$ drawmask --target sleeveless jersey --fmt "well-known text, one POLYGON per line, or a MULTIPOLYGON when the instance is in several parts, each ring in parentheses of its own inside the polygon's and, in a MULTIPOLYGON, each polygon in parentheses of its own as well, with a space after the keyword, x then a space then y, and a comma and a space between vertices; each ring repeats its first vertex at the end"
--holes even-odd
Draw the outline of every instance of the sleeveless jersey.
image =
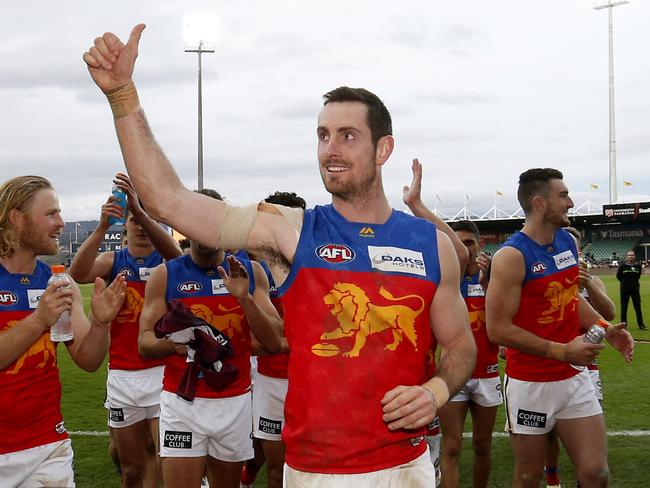
POLYGON ((461 282, 461 292, 468 310, 470 324, 477 348, 477 356, 475 369, 472 374, 472 378, 490 378, 499 376, 498 365, 498 345, 491 343, 487 335, 485 316, 485 292, 479 282, 479 272, 471 276, 464 276, 461 282))
MULTIPOLYGON (((280 353, 282 354, 263 355, 257 357, 258 372, 263 375, 270 377, 284 379, 288 378, 288 371, 289 353, 280 353)), ((263 261, 260 263, 264 269, 269 280, 270 288, 270 299, 282 318, 284 313, 281 301, 276 286, 269 269, 265 262, 263 261)))
MULTIPOLYGON (((549 244, 539 245, 522 232, 515 233, 503 245, 518 249, 524 257, 526 273, 523 281, 519 308, 513 320, 514 324, 542 338, 561 343, 568 343, 580 333, 578 314, 578 262, 575 240, 563 229, 558 229, 555 234, 553 242, 549 244)), ((524 381, 546 382, 564 380, 580 372, 568 363, 528 354, 509 347, 507 351, 506 373, 510 377, 524 381)))
POLYGON ((111 283, 120 272, 125 275, 127 285, 124 302, 118 314, 112 322, 110 330, 109 369, 122 370, 139 370, 164 365, 164 359, 145 359, 139 354, 138 347, 139 321, 144 302, 144 292, 146 283, 153 269, 164 261, 162 257, 156 250, 146 257, 134 257, 128 251, 128 247, 115 252, 110 278, 111 283))
POLYGON ((330 204, 306 211, 298 245, 289 276, 280 288, 284 309, 285 331, 289 346, 289 386, 285 406, 285 426, 281 435, 286 444, 286 463, 297 470, 322 473, 360 473, 374 471, 406 463, 420 455, 427 449, 423 439, 426 429, 390 431, 382 418, 381 400, 386 392, 399 385, 417 385, 425 381, 426 356, 431 346, 432 335, 428 311, 441 278, 435 225, 395 210, 384 225, 348 222, 330 204))
MULTIPOLYGON (((0 371, 0 454, 6 454, 66 439, 68 436, 63 423, 60 407, 61 389, 57 364, 56 346, 50 339, 50 334, 48 329, 15 361, 0 371)), ((50 267, 37 259, 34 274, 11 274, 0 264, 0 332, 6 331, 34 312, 51 276, 50 267)))
MULTIPOLYGON (((193 313, 213 326, 229 338, 234 355, 224 360, 238 368, 237 379, 223 390, 217 391, 211 388, 200 378, 197 386, 196 397, 205 398, 222 398, 240 395, 250 390, 250 365, 251 347, 250 330, 243 311, 236 298, 229 294, 216 268, 201 268, 193 262, 190 255, 184 255, 166 262, 167 273, 166 302, 176 299, 184 303, 193 313)), ((187 367, 186 358, 177 354, 166 356, 163 383, 163 390, 175 393, 187 367)), ((246 267, 250 278, 249 292, 252 294, 255 288, 254 275, 251 262, 240 257, 239 261, 246 267)), ((228 263, 225 259, 221 265, 228 272, 228 263)))

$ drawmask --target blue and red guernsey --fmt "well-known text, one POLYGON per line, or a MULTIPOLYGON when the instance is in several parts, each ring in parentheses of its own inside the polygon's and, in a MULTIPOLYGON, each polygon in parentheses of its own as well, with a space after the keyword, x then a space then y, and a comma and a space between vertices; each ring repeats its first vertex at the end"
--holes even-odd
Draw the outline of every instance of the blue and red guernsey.
MULTIPOLYGON (((0 454, 15 452, 66 439, 68 436, 63 423, 60 409, 61 389, 57 364, 56 346, 50 339, 48 329, 15 361, 0 371, 0 454)), ((51 276, 50 268, 38 260, 33 274, 11 274, 0 264, 0 333, 4 333, 34 312, 51 276)))
POLYGON ((383 225, 348 222, 331 205, 306 210, 299 242, 288 278, 279 289, 284 307, 285 332, 289 345, 289 385, 285 408, 285 426, 282 433, 286 446, 286 463, 296 470, 321 473, 358 473, 375 471, 409 462, 426 451, 423 439, 426 429, 390 431, 382 418, 381 400, 388 391, 399 385, 420 385, 426 378, 426 364, 432 341, 429 311, 440 277, 436 230, 432 224, 395 210, 383 225))
MULTIPOLYGON (((563 228, 555 232, 553 243, 540 245, 521 232, 514 234, 503 245, 518 249, 524 257, 526 272, 522 286, 521 297, 519 308, 513 320, 514 324, 542 338, 561 343, 568 343, 580 333, 578 314, 578 261, 575 241, 563 228)), ((580 372, 568 363, 528 354, 509 347, 507 351, 506 373, 509 377, 524 381, 544 382, 564 380, 580 372)))
MULTIPOLYGON (((250 388, 250 366, 251 346, 250 329, 243 310, 237 300, 228 292, 216 268, 202 268, 196 265, 189 255, 184 255, 167 262, 167 279, 166 298, 167 302, 175 299, 183 302, 193 313, 216 328, 230 339, 234 355, 225 361, 237 367, 238 371, 237 379, 223 390, 217 391, 211 388, 200 378, 197 385, 196 398, 220 398, 237 396, 247 392, 250 388)), ((176 354, 165 357, 165 366, 163 382, 163 390, 175 393, 187 367, 186 358, 176 354)), ((254 275, 251 262, 240 257, 239 261, 246 267, 250 278, 249 291, 252 295, 255 288, 254 275)), ((225 259, 221 265, 228 272, 228 263, 225 259)))
POLYGON ((156 251, 145 257, 133 257, 126 248, 115 252, 110 278, 111 283, 119 273, 124 274, 127 284, 124 302, 118 314, 111 324, 110 331, 109 369, 122 370, 140 370, 160 366, 165 362, 161 359, 143 359, 138 350, 139 321, 144 302, 144 293, 146 282, 154 268, 163 262, 162 256, 156 251))
POLYGON ((477 356, 475 369, 472 374, 472 378, 490 378, 499 376, 498 365, 498 345, 491 343, 487 335, 485 316, 485 292, 479 281, 480 272, 473 275, 463 277, 461 284, 461 292, 468 310, 470 325, 477 347, 477 356))

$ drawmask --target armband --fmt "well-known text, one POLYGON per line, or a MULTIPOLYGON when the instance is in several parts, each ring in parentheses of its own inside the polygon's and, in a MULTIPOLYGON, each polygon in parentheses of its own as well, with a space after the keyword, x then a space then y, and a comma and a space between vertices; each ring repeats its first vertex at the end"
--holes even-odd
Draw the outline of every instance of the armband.
POLYGON ((131 82, 127 84, 104 92, 108 100, 115 120, 117 119, 136 112, 140 110, 140 106, 138 94, 134 83, 131 82))
POLYGON ((247 241, 255 220, 257 212, 257 204, 253 204, 243 207, 239 207, 227 204, 225 206, 225 215, 220 234, 218 244, 219 249, 242 249, 246 247, 247 241))
POLYGON ((433 394, 435 406, 437 410, 447 403, 449 396, 449 389, 447 384, 442 378, 438 377, 434 377, 422 385, 422 386, 428 390, 433 394))
POLYGON ((595 323, 598 325, 602 327, 606 330, 612 325, 612 324, 601 318, 595 323))

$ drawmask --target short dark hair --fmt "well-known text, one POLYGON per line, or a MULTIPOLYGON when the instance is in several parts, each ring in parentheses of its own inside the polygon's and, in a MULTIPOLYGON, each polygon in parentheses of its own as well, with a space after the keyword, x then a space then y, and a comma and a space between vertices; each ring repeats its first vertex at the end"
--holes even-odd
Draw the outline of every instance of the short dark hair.
POLYGON ((281 205, 288 207, 306 209, 306 203, 304 199, 299 196, 294 192, 284 192, 276 191, 275 193, 271 194, 263 200, 266 201, 264 202, 281 205))
POLYGON ((551 168, 533 168, 522 173, 519 178, 519 183, 517 195, 520 204, 526 216, 532 211, 532 201, 534 197, 539 196, 547 197, 548 193, 548 184, 550 180, 557 179, 563 180, 563 174, 558 170, 551 168))
POLYGON ((480 240, 480 234, 479 230, 477 226, 474 222, 467 220, 462 220, 456 222, 452 224, 452 229, 455 231, 464 231, 471 232, 476 237, 477 241, 480 240))
POLYGON ((216 191, 211 189, 204 188, 200 190, 196 190, 194 191, 198 193, 218 200, 223 201, 223 198, 220 193, 216 191))
POLYGON ((183 250, 191 247, 190 240, 187 238, 183 238, 178 241, 181 250, 183 250))
POLYGON ((373 144, 376 144, 379 139, 388 135, 392 135, 392 121, 389 111, 379 97, 364 88, 353 88, 345 86, 341 86, 324 94, 324 106, 333 102, 360 102, 366 105, 367 109, 367 122, 371 132, 373 144))

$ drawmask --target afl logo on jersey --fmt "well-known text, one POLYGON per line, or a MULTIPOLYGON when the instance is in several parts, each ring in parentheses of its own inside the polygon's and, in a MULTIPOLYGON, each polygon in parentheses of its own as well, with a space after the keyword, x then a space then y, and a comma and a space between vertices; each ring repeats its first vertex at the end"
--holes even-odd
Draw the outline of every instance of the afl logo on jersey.
POLYGON ((125 276, 126 277, 131 277, 134 275, 133 271, 129 268, 125 267, 125 268, 120 269, 117 274, 119 275, 121 274, 125 276))
POLYGON ((328 244, 320 246, 316 249, 316 253, 319 258, 329 263, 336 264, 351 262, 355 257, 355 252, 350 248, 344 245, 338 244, 328 244))
POLYGON ((543 273, 547 270, 547 266, 542 262, 537 262, 532 265, 531 269, 532 273, 536 274, 540 274, 543 273))
POLYGON ((17 303, 18 300, 16 295, 12 292, 8 291, 0 291, 0 306, 11 306, 17 303))
POLYGON ((179 284, 177 288, 179 292, 188 294, 192 294, 198 292, 202 290, 202 284, 194 281, 187 281, 179 284))

